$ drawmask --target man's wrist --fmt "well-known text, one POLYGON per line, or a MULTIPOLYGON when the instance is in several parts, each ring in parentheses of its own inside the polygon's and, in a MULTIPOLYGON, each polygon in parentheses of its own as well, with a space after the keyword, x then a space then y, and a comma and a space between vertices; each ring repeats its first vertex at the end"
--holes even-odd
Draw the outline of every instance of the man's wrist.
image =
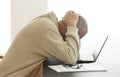
POLYGON ((72 31, 78 32, 78 28, 75 26, 67 26, 67 32, 72 32, 70 31, 74 32, 72 31))

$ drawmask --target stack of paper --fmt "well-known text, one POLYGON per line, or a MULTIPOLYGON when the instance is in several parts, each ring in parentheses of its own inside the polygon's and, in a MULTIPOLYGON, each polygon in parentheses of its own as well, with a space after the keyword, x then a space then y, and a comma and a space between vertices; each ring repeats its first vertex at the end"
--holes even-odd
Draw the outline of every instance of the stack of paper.
POLYGON ((78 71, 83 72, 94 72, 107 71, 105 67, 103 65, 95 63, 91 63, 87 64, 82 64, 82 65, 80 64, 78 65, 82 67, 79 68, 67 67, 65 67, 62 65, 53 65, 47 67, 49 67, 57 72, 80 72, 78 71))

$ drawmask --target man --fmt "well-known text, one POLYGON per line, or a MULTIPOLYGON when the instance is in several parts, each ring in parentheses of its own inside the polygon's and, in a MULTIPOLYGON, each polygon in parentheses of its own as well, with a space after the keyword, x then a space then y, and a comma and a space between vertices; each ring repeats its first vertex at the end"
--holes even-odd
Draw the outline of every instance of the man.
POLYGON ((87 32, 87 27, 81 27, 77 26, 77 25, 79 14, 78 14, 73 11, 68 11, 63 18, 62 21, 58 22, 57 18, 53 12, 40 16, 34 19, 24 28, 19 32, 14 40, 11 45, 3 59, 0 63, 0 77, 42 77, 43 62, 48 58, 55 58, 67 64, 75 64, 77 60, 79 48, 79 39, 83 37, 87 32))

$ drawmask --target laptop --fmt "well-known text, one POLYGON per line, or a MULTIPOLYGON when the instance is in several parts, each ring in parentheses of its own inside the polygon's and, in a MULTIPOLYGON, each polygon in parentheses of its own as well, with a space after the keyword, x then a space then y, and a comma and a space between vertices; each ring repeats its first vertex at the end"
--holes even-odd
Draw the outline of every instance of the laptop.
MULTIPOLYGON (((94 48, 93 53, 89 53, 91 54, 87 53, 86 54, 84 53, 80 53, 77 61, 78 65, 80 63, 91 63, 96 61, 102 50, 108 38, 108 35, 104 35, 104 37, 103 35, 99 42, 97 46, 96 48, 95 46, 95 50, 94 48)), ((64 63, 56 59, 50 58, 48 58, 44 63, 44 64, 49 65, 55 65, 64 64, 64 63)))
POLYGON ((99 41, 98 45, 97 46, 93 51, 93 53, 80 53, 78 58, 77 63, 91 63, 96 62, 96 61, 102 50, 108 38, 108 35, 106 35, 102 36, 102 37, 99 41))

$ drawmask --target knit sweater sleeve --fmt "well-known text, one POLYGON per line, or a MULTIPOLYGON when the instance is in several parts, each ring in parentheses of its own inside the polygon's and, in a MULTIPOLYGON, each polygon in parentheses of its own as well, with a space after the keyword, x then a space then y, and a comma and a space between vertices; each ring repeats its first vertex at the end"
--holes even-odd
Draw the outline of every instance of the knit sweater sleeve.
POLYGON ((62 38, 62 37, 57 29, 53 27, 49 29, 46 33, 44 38, 42 47, 44 50, 44 56, 52 58, 55 58, 61 61, 62 61, 67 64, 75 64, 77 60, 79 51, 79 43, 80 43, 79 41, 78 30, 77 28, 73 26, 69 26, 68 28, 67 26, 67 30, 65 42, 62 38))

